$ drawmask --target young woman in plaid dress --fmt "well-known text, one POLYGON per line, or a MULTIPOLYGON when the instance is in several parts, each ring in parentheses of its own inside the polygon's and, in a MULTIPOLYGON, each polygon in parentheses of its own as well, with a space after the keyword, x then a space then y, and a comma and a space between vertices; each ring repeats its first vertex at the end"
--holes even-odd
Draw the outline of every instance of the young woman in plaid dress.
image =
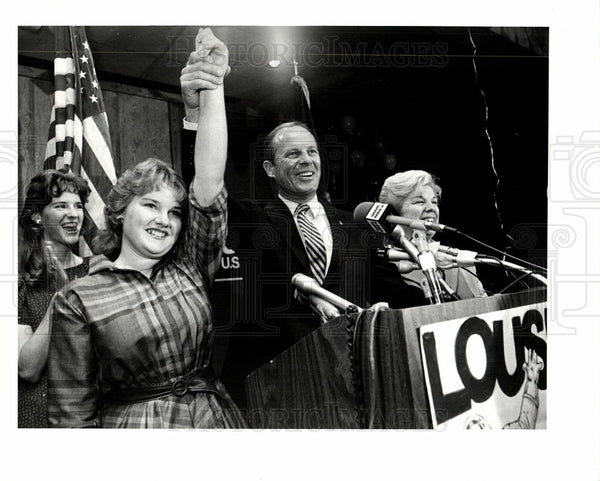
POLYGON ((227 48, 207 28, 198 33, 194 61, 182 70, 182 82, 190 82, 202 89, 197 100, 200 115, 195 154, 195 177, 188 195, 182 181, 172 168, 157 159, 149 159, 123 174, 110 194, 106 210, 107 230, 97 239, 103 254, 91 259, 89 277, 77 281, 57 295, 51 307, 53 322, 49 361, 49 389, 48 412, 50 427, 216 428, 245 427, 243 417, 211 369, 212 313, 207 292, 218 266, 226 232, 226 193, 223 181, 226 157, 227 138, 223 86, 228 58, 227 48))

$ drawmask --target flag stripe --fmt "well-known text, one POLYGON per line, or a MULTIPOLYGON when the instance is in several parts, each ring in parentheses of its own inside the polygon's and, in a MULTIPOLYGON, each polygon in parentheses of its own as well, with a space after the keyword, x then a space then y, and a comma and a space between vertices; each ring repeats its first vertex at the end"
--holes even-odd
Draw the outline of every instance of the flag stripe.
POLYGON ((74 63, 72 57, 68 57, 66 58, 55 58, 54 64, 55 74, 56 77, 63 75, 70 75, 68 74, 74 75, 74 63))
POLYGON ((83 120, 83 127, 86 134, 85 138, 94 155, 103 171, 104 176, 106 176, 111 184, 115 184, 117 179, 110 149, 106 142, 106 132, 103 132, 107 126, 106 116, 104 113, 97 116, 89 117, 83 120))
POLYGON ((65 88, 65 90, 57 91, 55 93, 54 100, 54 104, 56 108, 66 108, 70 106, 74 108, 76 101, 75 89, 71 86, 65 88))
POLYGON ((89 215, 98 229, 103 229, 105 225, 104 216, 104 202, 97 190, 94 183, 91 179, 86 170, 82 166, 81 176, 87 180, 90 186, 91 191, 88 202, 86 205, 86 209, 89 215))
POLYGON ((84 159, 82 162, 82 168, 84 168, 91 180, 92 179, 96 189, 102 198, 106 200, 109 192, 112 188, 113 184, 107 176, 101 166, 98 160, 87 142, 88 137, 85 137, 84 142, 84 150, 86 150, 86 154, 84 159))

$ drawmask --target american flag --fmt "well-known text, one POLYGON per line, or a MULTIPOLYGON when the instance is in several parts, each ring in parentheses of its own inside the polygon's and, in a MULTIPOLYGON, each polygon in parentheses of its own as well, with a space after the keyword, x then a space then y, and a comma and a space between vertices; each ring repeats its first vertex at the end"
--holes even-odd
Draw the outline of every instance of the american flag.
POLYGON ((87 234, 91 237, 97 230, 104 227, 104 207, 106 198, 112 187, 116 183, 117 175, 113 160, 107 116, 90 49, 83 25, 73 27, 55 27, 56 52, 54 64, 55 89, 44 168, 58 168, 67 167, 87 180, 92 191, 86 206, 86 217, 91 228, 87 234))

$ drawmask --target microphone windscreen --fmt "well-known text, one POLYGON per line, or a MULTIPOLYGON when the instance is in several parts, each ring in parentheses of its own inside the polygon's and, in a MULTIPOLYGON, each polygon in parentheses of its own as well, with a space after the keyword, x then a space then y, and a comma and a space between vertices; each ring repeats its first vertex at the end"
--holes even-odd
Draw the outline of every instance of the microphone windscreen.
POLYGON ((359 204, 355 209, 353 215, 354 221, 357 223, 364 223, 367 215, 373 206, 373 202, 366 201, 359 204))

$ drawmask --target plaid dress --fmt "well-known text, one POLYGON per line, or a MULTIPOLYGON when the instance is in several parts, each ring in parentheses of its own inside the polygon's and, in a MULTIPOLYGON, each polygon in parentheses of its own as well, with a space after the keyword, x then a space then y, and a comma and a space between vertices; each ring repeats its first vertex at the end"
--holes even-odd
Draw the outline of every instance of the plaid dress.
POLYGON ((155 266, 150 279, 138 271, 119 269, 103 255, 91 259, 89 277, 75 281, 57 295, 52 305, 52 333, 48 365, 48 418, 51 427, 156 428, 214 428, 245 427, 241 414, 219 381, 216 386, 221 394, 189 392, 180 397, 173 394, 159 399, 128 403, 102 402, 102 394, 117 390, 167 385, 197 370, 210 368, 212 345, 212 313, 208 296, 208 289, 218 267, 226 230, 226 193, 224 189, 210 207, 200 207, 190 192, 189 222, 182 241, 172 254, 155 266))

